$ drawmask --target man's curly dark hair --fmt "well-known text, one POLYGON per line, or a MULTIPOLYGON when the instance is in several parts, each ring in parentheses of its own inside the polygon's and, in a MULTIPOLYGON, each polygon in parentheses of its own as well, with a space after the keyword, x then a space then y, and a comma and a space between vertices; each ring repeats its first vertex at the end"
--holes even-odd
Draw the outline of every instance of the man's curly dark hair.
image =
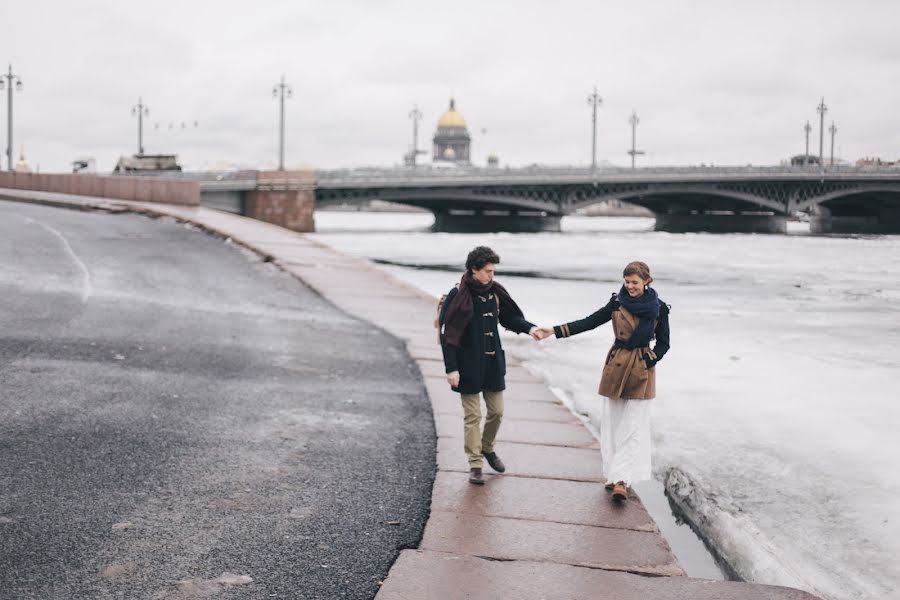
POLYGON ((466 270, 480 270, 487 264, 500 264, 500 257, 490 248, 486 246, 478 246, 469 253, 466 262, 466 270))

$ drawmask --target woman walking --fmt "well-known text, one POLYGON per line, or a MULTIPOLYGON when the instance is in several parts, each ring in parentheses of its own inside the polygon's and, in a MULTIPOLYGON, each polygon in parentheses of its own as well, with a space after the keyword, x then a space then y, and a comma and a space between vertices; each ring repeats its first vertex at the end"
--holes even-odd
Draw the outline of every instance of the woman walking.
POLYGON ((554 334, 560 339, 594 329, 612 320, 615 340, 607 355, 598 393, 603 397, 600 428, 602 460, 607 489, 613 491, 613 501, 627 500, 629 486, 636 482, 649 480, 651 476, 650 400, 655 397, 655 366, 670 348, 669 308, 649 285, 653 282, 647 263, 634 260, 623 269, 623 285, 618 293, 614 293, 607 304, 586 318, 553 327, 539 329, 541 338, 554 334), (652 350, 649 345, 655 337, 656 342, 652 350))

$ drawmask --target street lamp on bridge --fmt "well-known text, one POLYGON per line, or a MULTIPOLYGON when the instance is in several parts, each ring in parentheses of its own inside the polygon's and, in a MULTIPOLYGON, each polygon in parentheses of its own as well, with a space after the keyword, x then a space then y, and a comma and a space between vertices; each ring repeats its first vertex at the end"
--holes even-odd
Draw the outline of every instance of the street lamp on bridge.
POLYGON ((13 152, 13 87, 17 91, 22 91, 23 88, 21 80, 18 76, 13 74, 10 63, 8 73, 0 76, 0 90, 7 86, 8 92, 8 136, 7 149, 8 171, 14 171, 13 152))
POLYGON ((819 160, 820 168, 824 163, 823 145, 824 143, 824 117, 828 110, 828 109, 824 102, 824 97, 816 108, 820 116, 820 129, 819 160))
POLYGON ((414 167, 416 166, 417 156, 421 153, 425 152, 418 149, 418 123, 422 120, 423 114, 418 108, 416 104, 410 112, 408 116, 412 120, 413 126, 413 142, 411 151, 408 158, 408 164, 414 167))
POLYGON ((592 155, 591 168, 596 170, 596 129, 597 109, 600 104, 602 104, 602 99, 598 94, 596 86, 594 86, 592 94, 588 96, 587 100, 588 104, 592 106, 592 155))
POLYGON ((834 164, 834 144, 835 136, 837 129, 833 121, 830 127, 829 126, 829 131, 831 136, 830 155, 830 165, 833 166, 834 164))
POLYGON ((138 156, 144 155, 143 138, 143 130, 142 125, 143 121, 143 117, 149 115, 149 110, 147 106, 143 104, 142 100, 139 96, 139 101, 137 105, 132 107, 132 115, 136 115, 138 118, 138 156))
POLYGON ((631 166, 633 170, 635 167, 635 155, 644 155, 644 151, 636 150, 636 127, 639 123, 639 119, 634 111, 629 120, 630 125, 631 123, 632 137, 631 151, 630 149, 627 153, 631 156, 631 166))
POLYGON ((282 75, 280 83, 276 84, 273 90, 273 97, 280 100, 279 140, 279 163, 278 170, 284 171, 284 105, 285 97, 292 98, 292 90, 289 85, 285 83, 284 75, 282 75))
POLYGON ((805 146, 804 163, 807 163, 809 159, 809 138, 812 128, 808 120, 804 127, 805 135, 805 146))

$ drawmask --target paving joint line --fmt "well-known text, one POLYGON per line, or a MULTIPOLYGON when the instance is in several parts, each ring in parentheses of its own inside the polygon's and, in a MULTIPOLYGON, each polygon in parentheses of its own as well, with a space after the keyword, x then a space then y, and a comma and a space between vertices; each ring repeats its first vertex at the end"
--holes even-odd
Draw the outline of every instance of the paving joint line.
POLYGON ((538 565, 560 565, 597 571, 624 573, 651 578, 685 577, 683 575, 674 575, 666 571, 664 567, 660 569, 649 567, 645 570, 607 565, 602 566, 568 562, 562 561, 493 557, 482 555, 419 548, 414 551, 438 554, 448 556, 463 556, 491 562, 533 564, 538 565))
MULTIPOLYGON (((517 441, 518 444, 532 446, 544 446, 556 448, 588 449, 599 449, 595 442, 590 445, 557 444, 545 442, 533 442, 535 443, 517 441)), ((437 437, 446 439, 461 440, 465 438, 460 435, 444 435, 438 434, 437 437)), ((500 442, 506 444, 511 442, 504 440, 497 440, 500 442)), ((436 413, 439 414, 447 414, 445 413, 436 413)))
POLYGON ((613 573, 626 573, 651 579, 664 578, 671 577, 671 575, 646 571, 622 569, 564 562, 532 559, 523 559, 494 557, 482 555, 433 549, 419 549, 411 549, 412 551, 452 557, 467 557, 482 560, 489 562, 512 563, 540 565, 563 565, 579 569, 585 569, 593 571, 601 571, 613 573))
MULTIPOLYGON (((552 481, 569 481, 577 483, 584 483, 604 485, 604 482, 600 479, 585 479, 569 477, 553 477, 541 475, 513 474, 509 474, 505 473, 501 475, 490 473, 485 473, 491 477, 505 477, 523 479, 534 479, 552 481)), ((467 473, 470 471, 458 467, 446 468, 439 467, 437 471, 448 473, 467 473)))
POLYGON ((658 528, 652 529, 639 529, 632 527, 621 527, 600 525, 596 525, 585 523, 577 523, 538 518, 514 517, 501 515, 470 512, 462 512, 450 509, 436 508, 432 507, 431 514, 438 513, 466 516, 471 515, 493 519, 499 519, 510 521, 540 523, 549 523, 577 527, 588 527, 596 529, 623 531, 630 531, 644 534, 655 535, 660 533, 658 528))

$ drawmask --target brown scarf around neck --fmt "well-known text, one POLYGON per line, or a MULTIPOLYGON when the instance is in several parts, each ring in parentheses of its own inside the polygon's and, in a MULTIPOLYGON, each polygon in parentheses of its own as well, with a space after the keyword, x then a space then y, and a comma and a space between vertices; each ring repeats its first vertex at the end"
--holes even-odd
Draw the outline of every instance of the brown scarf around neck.
POLYGON ((446 344, 452 347, 459 347, 464 331, 473 318, 474 312, 473 294, 482 294, 495 293, 498 298, 498 310, 501 303, 504 310, 508 310, 519 316, 524 316, 522 311, 502 285, 493 280, 488 284, 482 284, 473 277, 470 270, 465 272, 460 281, 458 292, 449 305, 445 314, 443 332, 443 339, 446 344))

